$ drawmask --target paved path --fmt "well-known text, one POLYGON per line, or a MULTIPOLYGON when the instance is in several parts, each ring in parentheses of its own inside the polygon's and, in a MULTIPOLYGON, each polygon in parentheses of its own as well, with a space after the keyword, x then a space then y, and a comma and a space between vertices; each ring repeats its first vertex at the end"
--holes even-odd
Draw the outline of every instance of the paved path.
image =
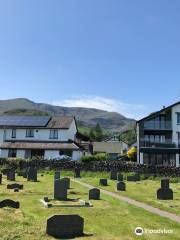
MULTIPOLYGON (((167 212, 151 206, 147 204, 137 201, 128 197, 122 196, 116 193, 111 192, 103 189, 99 188, 101 191, 103 193, 110 196, 120 200, 126 202, 130 204, 144 209, 149 212, 159 215, 163 217, 165 217, 177 222, 180 223, 180 216, 178 216, 175 214, 167 212)), ((75 179, 73 179, 71 180, 82 185, 90 189, 95 187, 91 185, 80 181, 75 179)))

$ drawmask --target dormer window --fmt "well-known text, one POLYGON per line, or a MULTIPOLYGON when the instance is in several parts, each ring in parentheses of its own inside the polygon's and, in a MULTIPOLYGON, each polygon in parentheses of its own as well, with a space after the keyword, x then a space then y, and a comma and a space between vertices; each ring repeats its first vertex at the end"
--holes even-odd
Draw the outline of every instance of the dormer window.
POLYGON ((54 130, 50 130, 50 134, 49 138, 52 139, 58 139, 58 130, 52 129, 54 130))
POLYGON ((34 129, 27 129, 26 132, 26 137, 34 137, 34 129))
POLYGON ((12 138, 16 138, 16 129, 12 129, 12 138))

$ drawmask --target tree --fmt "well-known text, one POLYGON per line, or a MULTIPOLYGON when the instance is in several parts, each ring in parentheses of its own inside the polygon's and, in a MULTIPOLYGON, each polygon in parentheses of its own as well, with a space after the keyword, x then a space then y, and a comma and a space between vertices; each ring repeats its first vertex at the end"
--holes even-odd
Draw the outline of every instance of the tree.
POLYGON ((95 133, 97 142, 98 141, 102 141, 103 137, 103 132, 99 123, 98 122, 95 128, 95 133))
POLYGON ((135 162, 137 159, 137 148, 135 147, 133 147, 129 149, 127 153, 128 158, 132 161, 135 162))
POLYGON ((89 137, 91 140, 95 140, 96 138, 95 134, 93 129, 90 129, 89 136, 89 137))

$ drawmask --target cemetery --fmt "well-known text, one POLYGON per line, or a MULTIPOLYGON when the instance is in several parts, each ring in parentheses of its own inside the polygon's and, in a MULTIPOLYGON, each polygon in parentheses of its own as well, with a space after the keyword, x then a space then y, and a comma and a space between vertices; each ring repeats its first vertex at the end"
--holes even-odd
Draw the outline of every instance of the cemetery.
MULTIPOLYGON (((53 170, 33 168, 34 167, 22 169, 26 175, 16 173, 10 169, 1 171, 2 175, 2 180, 0 186, 0 239, 16 239, 89 239, 96 240, 101 239, 105 240, 112 239, 134 239, 134 230, 137 226, 137 222, 140 222, 142 227, 147 228, 174 228, 173 235, 167 236, 160 235, 154 236, 154 239, 179 239, 180 229, 178 223, 167 218, 162 217, 118 200, 101 192, 101 188, 124 196, 128 196, 136 200, 148 203, 161 209, 180 215, 180 192, 179 183, 173 183, 166 178, 150 180, 151 179, 141 180, 137 173, 132 173, 131 176, 136 176, 134 181, 127 181, 128 174, 123 172, 114 171, 91 172, 93 171, 69 170, 64 171, 60 169, 53 170), (172 195, 166 200, 159 199, 158 190, 162 188, 166 198, 164 191, 172 191, 173 195, 173 200, 172 195), (92 184, 93 188, 88 189, 77 182, 92 184), (6 177, 12 175, 8 172, 12 172, 13 178, 6 177)), ((141 239, 149 239, 148 234, 141 239)))

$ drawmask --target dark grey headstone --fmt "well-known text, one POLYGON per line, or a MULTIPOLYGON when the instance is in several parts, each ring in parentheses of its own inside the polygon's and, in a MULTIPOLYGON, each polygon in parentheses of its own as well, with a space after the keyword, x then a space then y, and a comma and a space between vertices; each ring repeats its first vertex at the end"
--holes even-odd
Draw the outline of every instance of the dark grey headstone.
POLYGON ((169 190, 169 179, 162 179, 161 182, 161 188, 166 189, 168 188, 169 190))
POLYGON ((46 202, 50 202, 49 201, 48 197, 44 197, 44 201, 46 202))
POLYGON ((28 181, 32 181, 36 182, 37 180, 37 168, 31 166, 31 167, 28 168, 27 175, 27 179, 28 181))
POLYGON ((127 176, 127 181, 140 181, 140 176, 137 172, 137 174, 135 174, 131 176, 127 176))
POLYGON ((59 238, 64 239, 79 237, 83 236, 84 224, 84 219, 78 215, 55 215, 53 216, 47 220, 46 233, 51 236, 55 238, 59 238))
POLYGON ((117 174, 117 179, 119 182, 123 181, 123 175, 120 173, 117 174))
POLYGON ((169 188, 169 179, 162 179, 161 182, 161 188, 157 190, 157 199, 162 200, 173 200, 173 193, 172 189, 169 188))
POLYGON ((0 184, 2 184, 2 174, 0 174, 0 184))
POLYGON ((70 178, 66 177, 65 177, 60 180, 64 180, 66 184, 67 189, 70 189, 70 178))
POLYGON ((117 191, 126 191, 126 184, 125 183, 121 181, 122 182, 118 182, 117 185, 117 191))
POLYGON ((23 189, 23 185, 16 183, 12 184, 8 184, 7 186, 7 189, 21 189, 22 190, 23 189))
POLYGON ((0 201, 0 208, 6 207, 19 208, 20 207, 20 203, 18 202, 16 202, 10 199, 7 199, 0 201))
POLYGON ((59 180, 60 178, 60 171, 55 171, 54 176, 54 180, 59 180))
POLYGON ((79 173, 81 173, 80 169, 75 169, 74 172, 74 177, 77 178, 81 178, 81 174, 79 173))
POLYGON ((7 174, 7 180, 10 181, 15 181, 15 171, 14 170, 10 170, 7 174))
POLYGON ((65 180, 61 179, 62 180, 55 180, 54 183, 54 199, 65 201, 67 200, 67 182, 65 180))
POLYGON ((107 186, 108 185, 107 180, 108 179, 100 179, 99 184, 102 186, 107 186))
POLYGON ((172 189, 168 188, 170 189, 166 188, 163 188, 165 189, 161 188, 157 190, 157 199, 162 200, 173 200, 173 193, 172 189))
POLYGON ((19 192, 19 188, 15 188, 14 191, 15 192, 19 192))
POLYGON ((117 180, 117 171, 111 171, 110 175, 110 179, 113 180, 117 180))
POLYGON ((90 189, 89 192, 89 200, 92 200, 90 199, 95 200, 99 200, 100 198, 100 190, 96 188, 92 188, 94 189, 90 189))

